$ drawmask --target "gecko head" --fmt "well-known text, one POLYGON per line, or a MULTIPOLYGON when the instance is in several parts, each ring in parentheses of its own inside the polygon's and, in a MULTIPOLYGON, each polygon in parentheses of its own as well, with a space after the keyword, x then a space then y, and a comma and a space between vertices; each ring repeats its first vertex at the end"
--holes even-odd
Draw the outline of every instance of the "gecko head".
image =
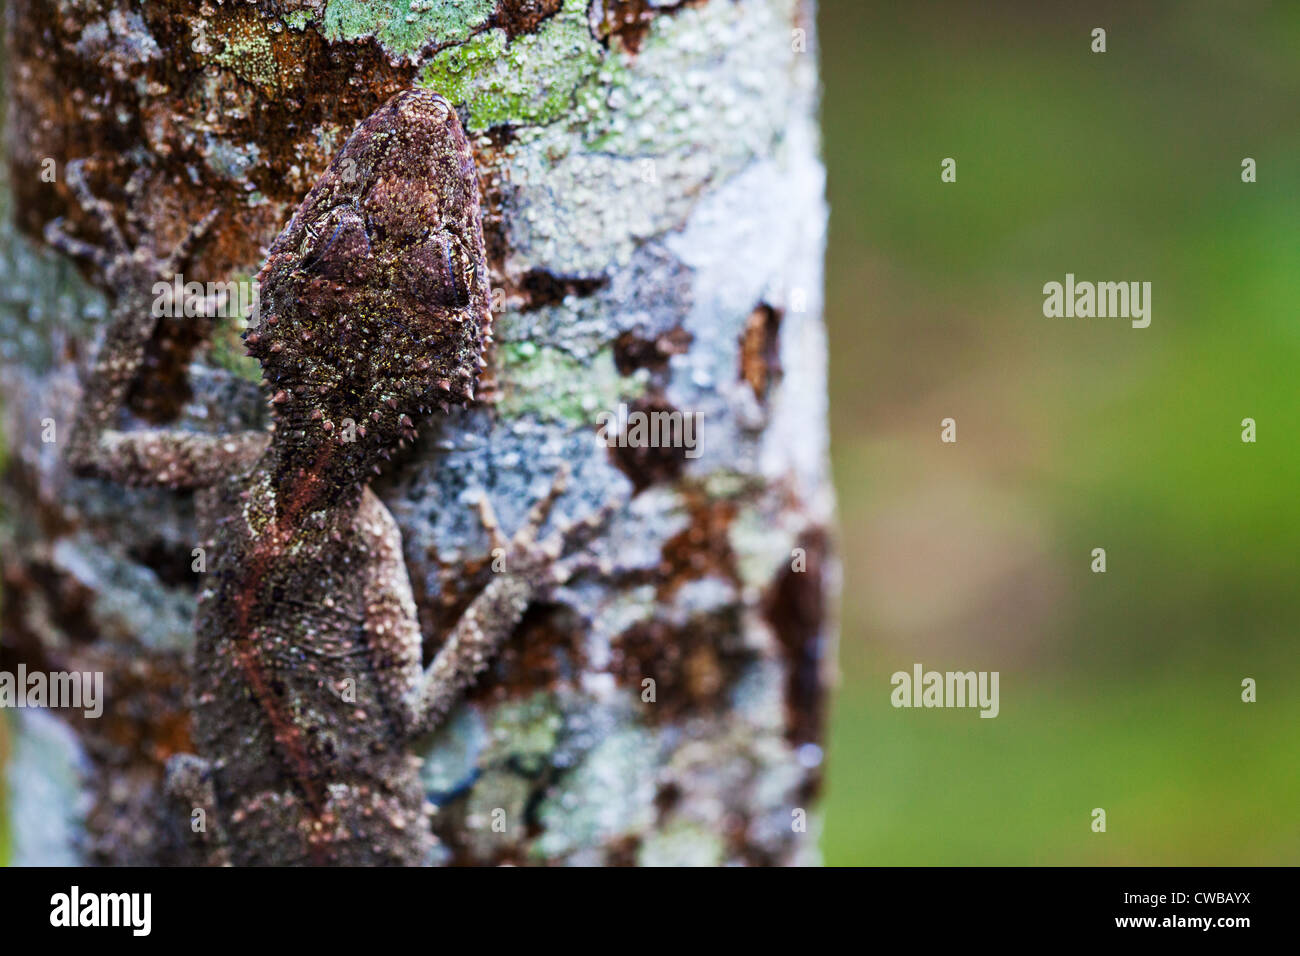
POLYGON ((324 428, 327 436, 349 419, 378 438, 413 437, 412 420, 435 404, 470 401, 490 334, 489 293, 476 172, 471 151, 456 114, 444 98, 427 90, 399 92, 357 127, 272 246, 261 275, 260 322, 245 336, 249 352, 261 361, 277 418, 304 432, 324 428))

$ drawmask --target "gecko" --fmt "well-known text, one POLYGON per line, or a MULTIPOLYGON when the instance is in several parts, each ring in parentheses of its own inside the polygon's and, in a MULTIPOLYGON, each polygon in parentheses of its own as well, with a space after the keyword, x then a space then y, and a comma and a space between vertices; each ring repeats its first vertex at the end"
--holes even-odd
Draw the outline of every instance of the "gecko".
POLYGON ((88 376, 66 456, 76 473, 122 483, 194 490, 200 538, 210 559, 197 605, 191 687, 195 752, 171 757, 165 787, 204 822, 202 843, 209 862, 230 864, 417 865, 428 863, 436 845, 411 743, 436 729, 516 627, 531 601, 567 580, 576 566, 571 560, 610 515, 605 509, 542 538, 541 531, 569 473, 565 465, 514 536, 506 538, 485 495, 478 498, 478 517, 504 567, 466 608, 427 668, 421 665, 421 633, 396 521, 368 485, 396 449, 416 439, 416 422, 472 399, 491 334, 490 294, 475 162, 457 114, 442 95, 419 89, 399 92, 358 125, 270 247, 259 276, 261 321, 244 333, 247 352, 260 361, 273 423, 266 432, 213 436, 164 428, 122 429, 123 409, 157 322, 147 291, 171 278, 193 253, 216 214, 205 216, 166 257, 146 242, 129 244, 106 202, 93 196, 80 163, 68 164, 68 185, 101 226, 101 246, 72 236, 60 218, 47 224, 47 241, 70 254, 91 259, 116 295, 108 329, 88 376))

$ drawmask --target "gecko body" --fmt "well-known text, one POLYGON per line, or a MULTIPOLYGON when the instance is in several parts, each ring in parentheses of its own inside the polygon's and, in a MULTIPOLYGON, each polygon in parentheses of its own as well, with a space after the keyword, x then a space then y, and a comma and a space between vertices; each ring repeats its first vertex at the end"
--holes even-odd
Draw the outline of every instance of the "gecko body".
MULTIPOLYGON (((163 261, 129 246, 111 221, 104 226, 111 256, 65 234, 57 220, 47 231, 50 241, 70 252, 95 258, 119 293, 114 317, 90 377, 68 455, 77 471, 118 481, 195 488, 200 532, 210 561, 199 599, 193 674, 194 740, 198 754, 172 758, 168 786, 202 819, 212 860, 242 864, 420 864, 428 861, 434 842, 410 741, 434 729, 515 627, 534 596, 564 580, 570 570, 560 559, 598 529, 602 514, 539 541, 538 534, 563 486, 564 470, 513 538, 506 541, 485 498, 479 514, 506 567, 468 607, 426 670, 421 665, 421 638, 397 525, 367 484, 433 409, 471 400, 490 333, 489 293, 474 159, 454 111, 438 94, 417 90, 397 94, 358 126, 272 245, 261 273, 261 322, 245 335, 248 352, 260 360, 275 423, 269 433, 206 437, 179 431, 118 431, 117 421, 155 323, 137 290, 170 278, 207 223, 163 261)), ((103 218, 108 214, 74 167, 68 179, 80 198, 103 218)))

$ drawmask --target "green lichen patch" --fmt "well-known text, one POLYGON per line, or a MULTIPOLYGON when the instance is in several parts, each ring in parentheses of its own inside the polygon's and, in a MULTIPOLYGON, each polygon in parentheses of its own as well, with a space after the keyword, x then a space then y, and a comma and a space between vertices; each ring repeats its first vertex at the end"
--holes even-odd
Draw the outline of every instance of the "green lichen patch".
POLYGON ((47 248, 40 247, 14 229, 11 221, 5 220, 0 226, 0 274, 6 278, 0 290, 0 361, 24 365, 40 374, 55 366, 58 359, 51 333, 56 328, 70 335, 84 336, 92 333, 96 325, 106 317, 108 309, 104 295, 84 280, 71 261, 47 248))
POLYGON ((773 91, 786 88, 783 75, 798 63, 790 49, 789 28, 798 0, 777 0, 761 4, 712 3, 675 10, 671 16, 656 16, 636 55, 616 49, 610 55, 604 92, 607 108, 595 114, 584 136, 588 149, 617 155, 661 157, 661 177, 671 178, 678 163, 731 167, 766 151, 785 125, 786 106, 773 98, 773 91), (718 75, 728 77, 727 83, 717 83, 718 75), (622 77, 609 73, 621 68, 622 77))
POLYGON ((729 530, 733 551, 737 556, 737 569, 743 586, 759 590, 767 586, 774 574, 791 564, 795 557, 793 553, 796 541, 794 532, 777 524, 774 519, 778 513, 775 508, 743 507, 739 511, 729 530))
POLYGON ((509 419, 530 413, 544 419, 561 421, 578 426, 595 425, 597 415, 604 411, 613 411, 620 402, 639 396, 644 390, 644 384, 638 378, 621 376, 615 366, 612 347, 599 352, 588 367, 562 350, 529 342, 507 344, 499 352, 502 367, 499 379, 501 390, 500 413, 509 419))
POLYGON ((4 780, 0 782, 6 784, 11 842, 9 862, 15 865, 76 866, 84 864, 79 836, 85 832, 85 818, 89 805, 84 785, 89 765, 77 737, 68 726, 46 709, 14 710, 14 719, 10 726, 13 737, 4 780))
POLYGON ((286 13, 283 17, 283 21, 285 25, 294 30, 301 32, 306 29, 312 18, 310 10, 297 10, 286 13))
POLYGON ((333 0, 327 6, 321 26, 323 34, 330 42, 349 41, 372 37, 388 52, 399 57, 409 57, 430 46, 462 42, 486 22, 495 5, 495 0, 461 0, 453 3, 420 0, 333 0))
POLYGON ((232 72, 241 79, 258 87, 265 93, 273 94, 288 85, 281 69, 282 57, 276 54, 275 32, 284 32, 279 20, 267 20, 248 13, 211 23, 212 37, 216 42, 211 57, 213 61, 232 72), (271 23, 278 29, 273 32, 271 23))
POLYGON ((464 828, 461 835, 474 860, 485 861, 496 859, 513 851, 527 836, 527 807, 532 795, 532 783, 524 777, 507 770, 486 771, 476 782, 467 799, 464 811, 464 828))
POLYGON ((488 743, 482 754, 481 764, 485 766, 509 764, 519 771, 530 774, 540 772, 556 748, 565 722, 553 695, 541 691, 524 700, 508 702, 495 709, 490 720, 488 743))
POLYGON ((470 38, 467 42, 441 51, 424 67, 418 83, 466 106, 469 114, 467 128, 479 131, 502 124, 546 125, 563 117, 574 109, 580 88, 597 76, 606 51, 591 36, 586 17, 587 0, 566 0, 559 13, 543 23, 539 31, 510 39, 504 29, 493 29, 470 38))
POLYGON ((238 143, 224 138, 210 137, 204 157, 209 168, 223 178, 240 183, 244 183, 249 172, 259 162, 260 150, 255 142, 238 143))
POLYGON ((704 826, 684 821, 676 821, 660 831, 651 831, 644 839, 637 856, 638 866, 663 867, 712 867, 721 865, 725 860, 726 847, 722 838, 716 831, 704 826))
POLYGON ((653 825, 657 744, 653 736, 639 727, 625 726, 608 733, 574 770, 553 786, 538 808, 537 817, 543 829, 542 835, 530 848, 530 854, 539 859, 554 859, 584 848, 606 844, 620 836, 644 833, 653 825))

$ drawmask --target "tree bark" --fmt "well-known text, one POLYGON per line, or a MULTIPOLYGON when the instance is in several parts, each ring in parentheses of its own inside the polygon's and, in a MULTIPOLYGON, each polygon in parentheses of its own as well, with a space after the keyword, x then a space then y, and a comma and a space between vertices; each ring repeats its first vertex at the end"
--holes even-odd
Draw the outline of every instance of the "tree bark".
MULTIPOLYGON (((484 488, 509 532, 566 460, 576 473, 559 516, 575 520, 612 501, 620 507, 588 574, 531 609, 507 648, 443 728, 421 748, 441 863, 780 864, 815 861, 824 702, 834 648, 833 498, 828 478, 821 265, 826 215, 818 150, 813 6, 809 0, 271 0, 220 3, 7 0, 6 132, 0 193, 0 454, 4 454, 0 667, 104 672, 105 714, 16 710, 7 714, 6 773, 13 863, 187 863, 160 789, 165 759, 189 748, 187 676, 198 575, 191 571, 195 532, 189 495, 74 479, 61 451, 107 309, 96 277, 42 246, 44 223, 61 215, 84 237, 97 228, 66 186, 66 162, 84 158, 92 187, 140 242, 165 250, 209 209, 221 211, 188 281, 249 278, 271 240, 355 124, 395 91, 415 85, 438 90, 457 106, 477 154, 495 301, 495 347, 475 404, 425 426, 420 443, 374 486, 399 521, 429 656, 487 577, 489 545, 466 501, 484 488), (664 448, 637 437, 635 412, 674 414, 699 430, 664 448)), ((238 324, 164 319, 130 403, 138 423, 221 433, 261 427, 266 420, 256 365, 241 353, 238 324)))

